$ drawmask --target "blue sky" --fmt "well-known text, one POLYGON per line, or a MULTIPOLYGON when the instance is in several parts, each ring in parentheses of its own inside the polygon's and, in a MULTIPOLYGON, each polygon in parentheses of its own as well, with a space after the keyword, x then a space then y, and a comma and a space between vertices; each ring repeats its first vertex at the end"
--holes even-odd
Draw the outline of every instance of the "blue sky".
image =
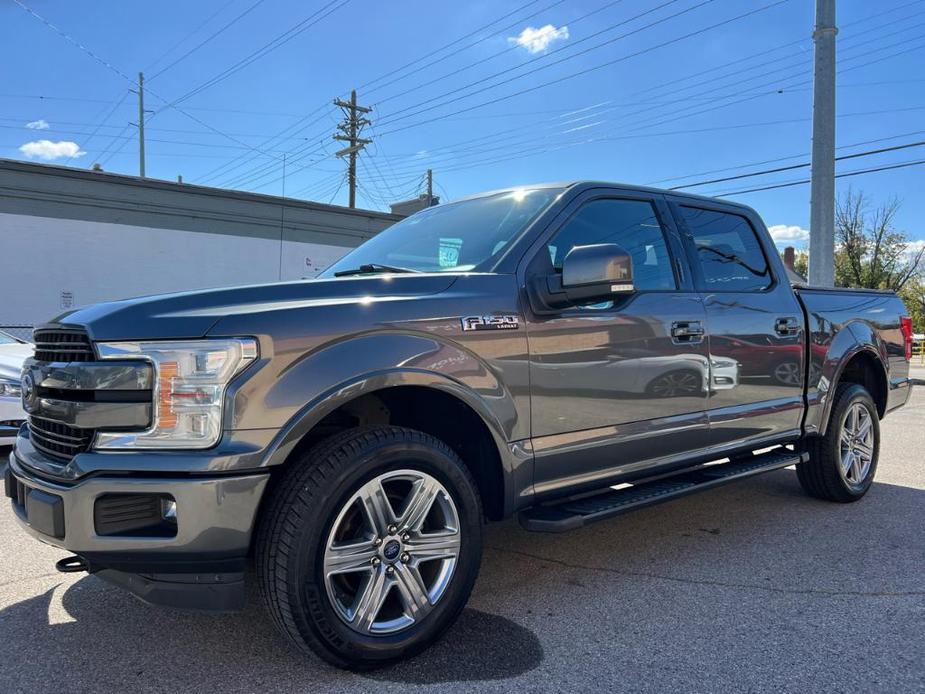
MULTIPOLYGON (((11 0, 0 2, 0 47, 4 67, 0 84, 0 155, 87 168, 99 160, 107 171, 137 174, 137 101, 129 83, 144 69, 147 85, 147 176, 280 194, 285 160, 285 194, 345 205, 344 166, 330 137, 341 114, 330 102, 357 87, 361 104, 372 106, 371 147, 361 156, 359 205, 383 210, 387 202, 419 191, 425 170, 433 167, 437 193, 451 199, 481 190, 540 181, 590 178, 669 186, 808 162, 811 135, 813 2, 809 0, 470 0, 460 3, 356 0, 211 0, 147 3, 104 0, 21 0, 57 31, 11 0)), ((838 142, 842 156, 925 140, 925 2, 839 0, 838 142)), ((839 179, 838 190, 862 189, 876 204, 896 195, 903 203, 897 224, 915 239, 925 239, 925 166, 911 167, 839 179)), ((808 184, 734 196, 758 209, 781 242, 802 240, 810 218, 808 184)), ((808 167, 689 189, 714 195, 808 178, 808 167)), ((837 171, 845 172, 925 159, 925 146, 842 160, 837 171)))

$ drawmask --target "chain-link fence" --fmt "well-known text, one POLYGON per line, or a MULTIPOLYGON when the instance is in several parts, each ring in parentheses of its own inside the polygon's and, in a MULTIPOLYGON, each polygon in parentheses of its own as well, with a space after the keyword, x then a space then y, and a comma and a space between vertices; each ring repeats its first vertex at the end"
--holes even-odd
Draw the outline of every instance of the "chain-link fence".
POLYGON ((4 332, 17 338, 31 342, 32 338, 33 326, 29 325, 6 325, 0 324, 0 331, 4 332))

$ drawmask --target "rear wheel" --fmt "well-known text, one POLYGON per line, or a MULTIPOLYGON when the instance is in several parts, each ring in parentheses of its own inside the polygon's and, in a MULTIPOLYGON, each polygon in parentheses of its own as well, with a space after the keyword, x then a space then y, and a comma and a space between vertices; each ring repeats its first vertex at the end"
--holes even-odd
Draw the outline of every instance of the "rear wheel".
POLYGON ((864 496, 873 481, 878 461, 880 440, 879 416, 872 398, 863 386, 846 382, 837 388, 828 427, 825 435, 811 439, 809 448, 810 460, 797 466, 798 478, 804 490, 813 497, 840 502, 853 502, 864 496))
POLYGON ((464 464, 444 443, 424 433, 396 427, 357 430, 334 437, 295 461, 274 490, 257 539, 258 574, 265 601, 278 626, 298 647, 309 648, 335 666, 367 670, 419 652, 432 643, 451 625, 467 601, 478 572, 481 552, 481 508, 476 486, 464 464))

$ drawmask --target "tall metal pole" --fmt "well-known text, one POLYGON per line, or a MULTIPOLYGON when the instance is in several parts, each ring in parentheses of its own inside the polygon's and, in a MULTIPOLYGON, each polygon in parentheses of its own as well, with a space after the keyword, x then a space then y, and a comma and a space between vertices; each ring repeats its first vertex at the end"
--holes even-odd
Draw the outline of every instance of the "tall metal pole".
POLYGON ((427 169, 427 207, 433 206, 433 180, 432 169, 427 169))
POLYGON ((138 81, 139 111, 139 120, 138 124, 139 132, 139 176, 145 178, 145 143, 144 120, 145 116, 144 103, 144 76, 142 72, 139 72, 138 81))
POLYGON ((349 133, 349 137, 353 148, 349 155, 348 183, 349 187, 349 208, 355 208, 356 204, 356 172, 357 152, 356 150, 357 130, 356 107, 357 109, 356 90, 352 90, 350 104, 351 115, 349 133))
POLYGON ((356 208, 356 189, 357 183, 356 166, 358 153, 372 140, 359 137, 360 131, 365 125, 369 125, 371 121, 359 114, 367 114, 371 112, 372 108, 357 106, 356 90, 352 90, 350 102, 346 102, 340 99, 335 99, 334 104, 338 106, 344 111, 345 120, 336 127, 342 134, 335 134, 334 139, 347 142, 350 146, 335 153, 338 157, 349 155, 348 174, 349 198, 349 208, 356 208))
POLYGON ((835 180, 835 121, 836 93, 836 0, 816 0, 816 18, 813 36, 815 48, 812 153, 809 276, 809 284, 827 287, 834 286, 835 180))

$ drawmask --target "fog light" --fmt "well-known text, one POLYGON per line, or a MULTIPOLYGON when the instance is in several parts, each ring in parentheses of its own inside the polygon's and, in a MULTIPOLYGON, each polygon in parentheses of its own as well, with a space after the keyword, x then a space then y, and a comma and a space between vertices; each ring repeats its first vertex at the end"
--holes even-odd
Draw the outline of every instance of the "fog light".
POLYGON ((176 523, 177 521, 177 516, 176 503, 174 500, 166 499, 162 499, 161 505, 162 507, 162 515, 163 519, 169 522, 176 523))

